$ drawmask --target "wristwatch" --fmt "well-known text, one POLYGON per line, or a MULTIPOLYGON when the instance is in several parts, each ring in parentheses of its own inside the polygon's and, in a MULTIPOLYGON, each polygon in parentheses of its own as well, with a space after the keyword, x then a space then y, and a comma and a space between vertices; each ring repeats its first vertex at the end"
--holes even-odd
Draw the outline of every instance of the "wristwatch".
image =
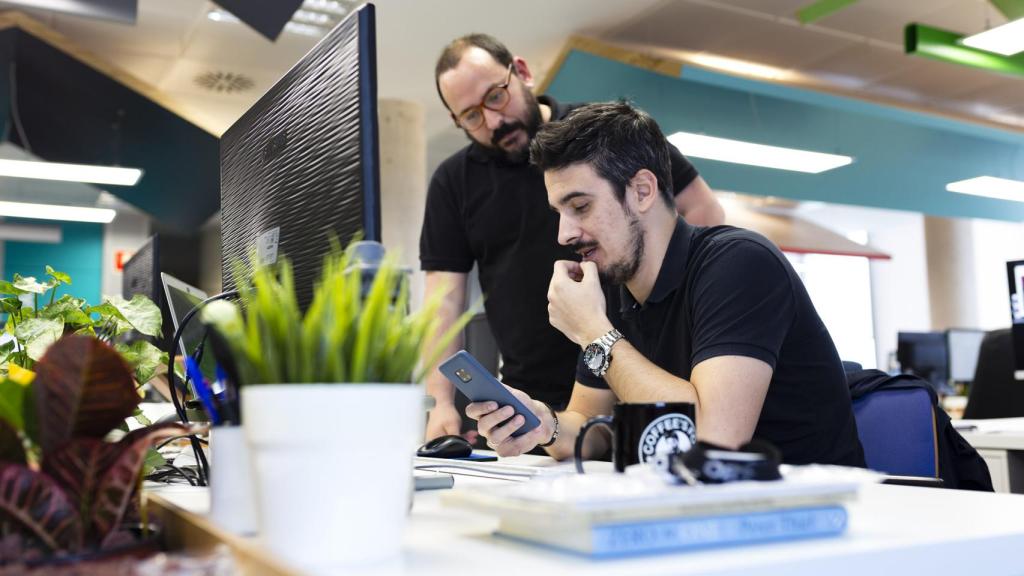
POLYGON ((611 360, 611 350, 614 344, 624 336, 616 329, 613 329, 588 345, 584 350, 583 359, 585 364, 595 376, 602 377, 607 373, 611 360))

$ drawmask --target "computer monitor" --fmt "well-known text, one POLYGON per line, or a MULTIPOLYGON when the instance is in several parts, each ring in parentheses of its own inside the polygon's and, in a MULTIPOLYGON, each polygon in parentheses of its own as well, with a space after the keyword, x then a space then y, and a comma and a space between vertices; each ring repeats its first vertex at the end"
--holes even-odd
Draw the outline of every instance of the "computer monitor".
POLYGON ((976 329, 958 329, 947 329, 947 343, 949 363, 949 377, 953 382, 966 383, 973 381, 977 365, 981 343, 985 335, 985 331, 976 329))
MULTIPOLYGON (((178 330, 187 315, 199 304, 207 298, 207 294, 202 290, 166 273, 160 273, 164 294, 171 319, 170 329, 174 331, 178 330)), ((201 345, 205 347, 200 361, 200 370, 209 382, 216 382, 216 360, 211 350, 204 345, 206 326, 193 316, 182 333, 179 343, 179 349, 175 352, 185 356, 194 356, 201 345)))
POLYGON ((898 332, 897 358, 904 373, 912 373, 929 381, 938 393, 952 393, 949 383, 949 357, 947 335, 943 332, 898 332))
POLYGON ((140 294, 148 298, 161 309, 162 321, 162 335, 158 337, 144 337, 159 348, 164 349, 169 341, 168 330, 170 323, 170 315, 163 292, 160 278, 161 244, 159 235, 153 235, 124 263, 122 273, 122 297, 130 300, 135 294, 140 294))
POLYGON ((298 303, 304 308, 311 301, 313 284, 332 235, 344 245, 360 232, 365 240, 381 241, 376 76, 375 6, 367 3, 344 19, 269 90, 221 138, 222 273, 225 290, 236 286, 236 268, 244 278, 251 273, 253 252, 260 263, 273 263, 282 253, 292 261, 298 303))
POLYGON ((1010 296, 1011 318, 1011 332, 1013 343, 1015 379, 1024 381, 1024 260, 1007 261, 1007 272, 1010 296))

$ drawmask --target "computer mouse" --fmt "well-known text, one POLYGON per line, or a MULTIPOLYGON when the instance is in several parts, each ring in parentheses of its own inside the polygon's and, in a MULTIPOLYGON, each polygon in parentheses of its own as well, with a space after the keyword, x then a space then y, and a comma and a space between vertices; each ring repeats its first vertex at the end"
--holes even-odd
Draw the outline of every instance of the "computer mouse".
POLYGON ((472 453, 472 446, 465 438, 455 435, 447 435, 433 439, 425 444, 417 450, 417 456, 423 457, 444 458, 461 458, 470 456, 472 453))

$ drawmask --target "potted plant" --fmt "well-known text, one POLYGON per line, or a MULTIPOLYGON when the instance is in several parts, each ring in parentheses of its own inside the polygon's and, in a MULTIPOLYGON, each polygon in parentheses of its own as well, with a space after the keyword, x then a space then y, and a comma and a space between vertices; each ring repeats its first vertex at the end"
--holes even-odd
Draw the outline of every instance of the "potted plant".
POLYGON ((135 539, 124 529, 124 521, 135 514, 146 453, 152 443, 185 433, 186 429, 178 424, 145 427, 129 433, 116 443, 104 438, 134 412, 139 401, 131 371, 118 352, 93 336, 67 335, 54 342, 34 364, 35 374, 19 381, 7 377, 0 380, 2 410, 0 414, 0 548, 0 562, 58 560, 121 548, 135 539))
POLYGON ((335 248, 326 258, 309 307, 303 314, 296 300, 291 269, 287 259, 274 266, 256 266, 250 285, 241 282, 239 303, 214 302, 203 311, 203 320, 213 325, 231 350, 241 386, 242 417, 255 471, 261 535, 268 547, 302 568, 320 571, 384 560, 398 555, 410 490, 413 454, 422 437, 425 395, 419 383, 423 375, 417 368, 420 357, 439 354, 469 319, 468 313, 445 334, 434 338, 440 297, 426 302, 420 310, 409 314, 409 284, 393 257, 384 257, 371 282, 355 254, 367 243, 356 243, 343 251, 335 248))
MULTIPOLYGON (((130 300, 115 296, 107 296, 100 305, 91 306, 83 299, 64 294, 57 298, 59 287, 73 284, 69 275, 46 266, 47 280, 40 282, 34 277, 24 277, 16 273, 11 281, 0 281, 0 312, 7 314, 3 330, 13 338, 0 346, 0 375, 6 375, 13 369, 16 379, 21 369, 30 370, 51 344, 66 334, 86 334, 108 343, 132 329, 146 336, 158 336, 161 328, 161 312, 159 307, 142 295, 136 295, 130 300)), ((113 346, 131 367, 135 381, 138 385, 146 384, 167 361, 167 354, 145 340, 138 340, 130 343, 120 342, 113 346)))

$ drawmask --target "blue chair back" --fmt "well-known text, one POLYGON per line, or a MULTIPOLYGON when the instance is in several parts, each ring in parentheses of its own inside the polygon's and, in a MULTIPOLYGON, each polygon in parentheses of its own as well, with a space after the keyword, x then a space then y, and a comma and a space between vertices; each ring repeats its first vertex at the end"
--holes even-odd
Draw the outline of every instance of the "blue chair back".
POLYGON ((931 477, 938 477, 938 450, 935 417, 930 394, 925 389, 919 388, 903 389, 882 389, 871 392, 855 400, 853 406, 860 440, 863 447, 867 465, 871 469, 893 475, 931 477))

